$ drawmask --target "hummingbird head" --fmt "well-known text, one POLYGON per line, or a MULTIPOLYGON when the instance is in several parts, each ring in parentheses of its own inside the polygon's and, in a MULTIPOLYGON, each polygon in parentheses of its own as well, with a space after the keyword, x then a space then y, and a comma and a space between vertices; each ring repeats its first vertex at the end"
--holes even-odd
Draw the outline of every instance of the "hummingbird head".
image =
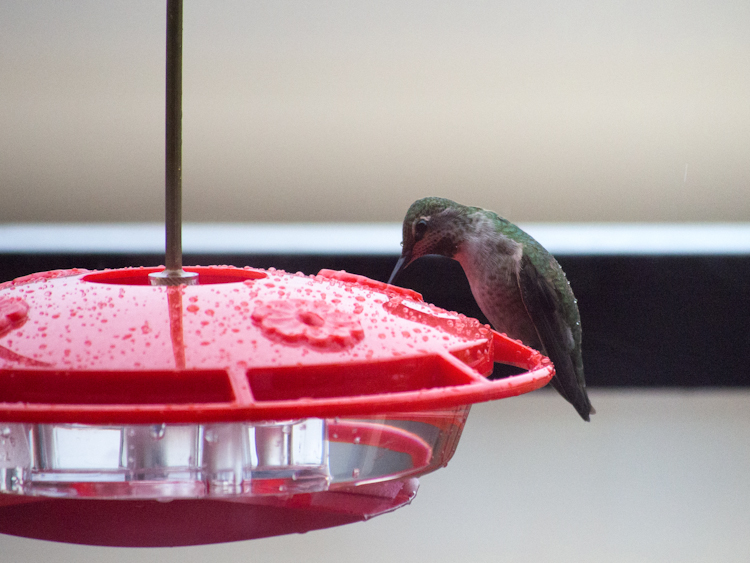
POLYGON ((469 226, 468 215, 471 209, 447 199, 434 197, 428 197, 414 202, 409 209, 403 222, 402 254, 391 275, 388 283, 392 282, 399 273, 415 260, 422 256, 432 254, 453 258, 458 251, 460 246, 463 241, 469 226))

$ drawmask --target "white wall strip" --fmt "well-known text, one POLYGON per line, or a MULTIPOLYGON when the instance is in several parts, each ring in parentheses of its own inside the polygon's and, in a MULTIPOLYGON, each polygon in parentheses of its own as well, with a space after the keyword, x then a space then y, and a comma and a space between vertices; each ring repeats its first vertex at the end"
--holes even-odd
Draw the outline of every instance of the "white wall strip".
MULTIPOLYGON (((220 254, 320 254, 343 255, 396 255, 400 253, 401 226, 395 223, 309 224, 230 224, 186 223, 183 228, 183 253, 220 254)), ((521 225, 554 254, 643 255, 680 254, 750 254, 750 223, 682 224, 540 224, 521 225)), ((0 224, 0 253, 135 253, 156 254, 164 252, 164 227, 160 224, 20 224, 0 224)))

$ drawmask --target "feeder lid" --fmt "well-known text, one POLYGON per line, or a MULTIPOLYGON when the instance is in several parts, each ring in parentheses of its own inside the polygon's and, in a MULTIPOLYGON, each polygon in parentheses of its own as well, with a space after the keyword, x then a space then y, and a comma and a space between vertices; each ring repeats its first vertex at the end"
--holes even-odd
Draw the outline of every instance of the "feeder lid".
POLYGON ((255 538, 327 527, 368 518, 407 504, 416 493, 417 477, 445 465, 454 453, 471 403, 521 394, 545 385, 554 372, 547 358, 469 318, 426 304, 418 293, 347 273, 323 270, 316 276, 235 267, 196 267, 200 285, 150 286, 148 268, 88 272, 80 270, 43 272, 0 285, 0 494, 0 528, 0 532, 52 540, 101 545, 184 545, 255 538), (529 371, 494 382, 486 379, 496 361, 516 365, 529 371))
POLYGON ((91 272, 71 270, 38 273, 0 285, 0 421, 13 422, 121 423, 255 421, 436 409, 516 395, 544 386, 553 374, 552 365, 541 354, 497 333, 476 320, 426 304, 418 293, 352 274, 323 270, 315 277, 278 271, 216 266, 185 268, 198 274, 200 286, 149 286, 148 274, 158 268, 137 268, 91 272), (486 379, 495 361, 519 366, 530 371, 494 382, 486 379))

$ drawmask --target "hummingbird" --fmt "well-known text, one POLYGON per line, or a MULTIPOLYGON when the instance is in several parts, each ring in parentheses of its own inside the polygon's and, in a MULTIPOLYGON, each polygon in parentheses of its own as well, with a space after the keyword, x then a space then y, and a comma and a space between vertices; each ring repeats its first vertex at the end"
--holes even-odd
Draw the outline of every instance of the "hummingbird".
POLYGON ((539 243, 516 225, 489 210, 466 206, 444 198, 430 197, 418 200, 410 206, 403 223, 402 252, 388 283, 392 283, 400 272, 423 255, 440 255, 459 261, 469 282, 472 293, 479 307, 494 329, 522 342, 546 355, 556 367, 551 382, 554 388, 572 405, 586 422, 594 411, 586 391, 581 348, 582 332, 577 302, 566 276, 555 258, 539 243))

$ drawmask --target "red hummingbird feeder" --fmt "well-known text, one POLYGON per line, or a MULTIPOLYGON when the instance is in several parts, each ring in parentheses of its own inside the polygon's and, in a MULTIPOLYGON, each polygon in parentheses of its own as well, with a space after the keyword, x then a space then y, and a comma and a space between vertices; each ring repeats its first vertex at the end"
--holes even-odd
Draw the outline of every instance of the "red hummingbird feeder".
MULTIPOLYGON (((228 266, 182 268, 180 235, 179 112, 167 112, 167 267, 96 271, 70 270, 42 272, 0 284, 0 533, 82 544, 124 546, 176 546, 243 540, 318 529, 363 520, 407 505, 416 494, 419 476, 445 466, 453 455, 472 403, 522 394, 544 386, 554 374, 550 361, 539 353, 467 317, 426 304, 418 293, 352 274, 325 270, 315 276, 228 266), (495 361, 518 366, 527 372, 494 381, 487 379, 495 361)), ((168 108, 180 107, 180 83, 169 79, 180 67, 181 3, 169 1, 167 26, 168 108)))

